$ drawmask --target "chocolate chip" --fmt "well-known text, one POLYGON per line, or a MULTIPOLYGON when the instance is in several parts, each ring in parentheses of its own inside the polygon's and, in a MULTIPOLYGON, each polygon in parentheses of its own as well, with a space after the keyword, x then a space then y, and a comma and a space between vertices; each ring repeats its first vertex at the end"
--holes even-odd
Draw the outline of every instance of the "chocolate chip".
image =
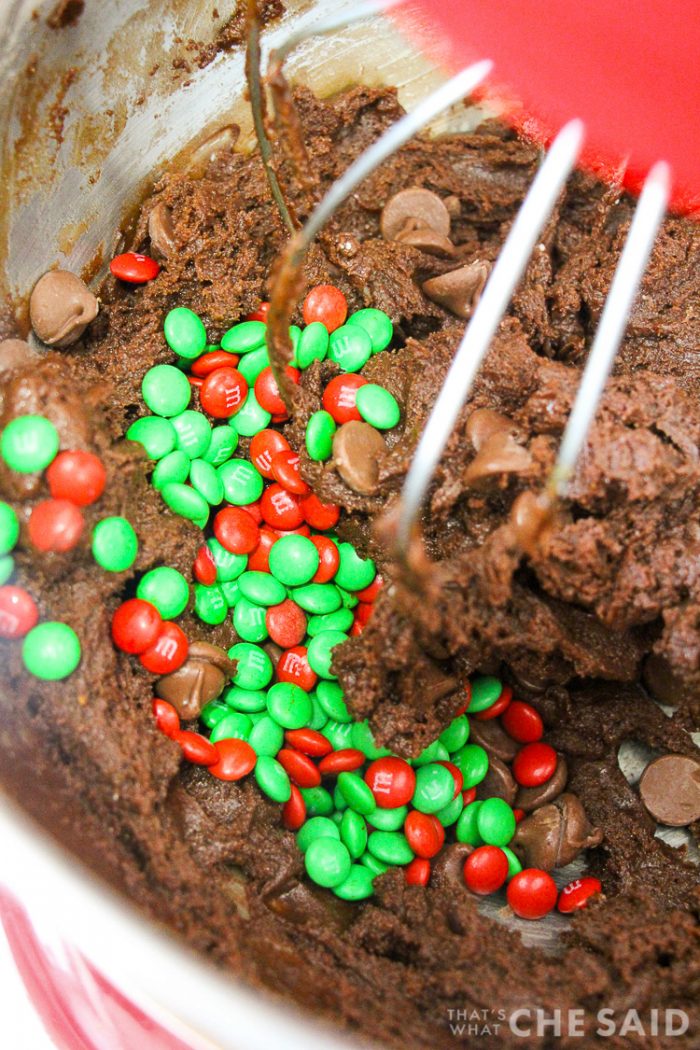
POLYGON ((450 214, 441 198, 430 190, 416 187, 401 190, 391 198, 384 207, 380 219, 381 236, 386 240, 394 240, 401 231, 405 229, 407 222, 414 222, 416 228, 426 227, 447 238, 450 231, 450 214))
POLYGON ((497 720, 493 719, 482 721, 473 718, 470 722, 470 733, 469 742, 477 744, 484 748, 490 756, 494 755, 502 761, 507 763, 513 760, 521 745, 508 735, 497 720))
POLYGON ((219 669, 228 677, 233 677, 236 669, 236 662, 231 659, 226 651, 221 647, 205 641, 196 640, 191 643, 188 650, 188 658, 200 660, 212 664, 219 669))
POLYGON ((460 843, 456 842, 446 846, 439 852, 433 864, 430 880, 430 885, 453 893, 457 890, 466 890, 463 874, 464 865, 468 857, 473 851, 474 847, 466 843, 460 843))
POLYGON ((530 491, 521 493, 513 503, 510 515, 510 523, 514 533, 515 542, 520 546, 525 553, 532 555, 536 554, 551 528, 553 519, 553 509, 551 501, 530 491))
POLYGON ((543 784, 535 787, 520 787, 517 794, 515 804, 517 808, 521 808, 526 812, 530 812, 547 803, 551 802, 559 796, 564 790, 568 781, 568 765, 563 755, 559 754, 555 771, 551 778, 543 784))
POLYGON ((28 365, 39 355, 23 340, 11 338, 0 341, 0 375, 28 365))
POLYGON ((161 201, 156 204, 149 214, 148 221, 148 233, 154 254, 167 259, 177 251, 171 208, 161 201))
POLYGON ((54 270, 43 275, 33 289, 30 299, 30 320, 36 335, 46 344, 60 348, 67 347, 78 340, 89 323, 97 316, 99 305, 96 298, 76 275, 64 270, 54 270))
POLYGON ((460 198, 455 195, 451 195, 444 199, 444 204, 447 209, 449 214, 452 219, 457 218, 461 213, 461 203, 460 198))
POLYGON ((272 892, 264 894, 263 900, 268 909, 295 926, 307 927, 312 925, 324 928, 331 926, 341 932, 348 927, 355 917, 352 905, 326 894, 320 893, 307 884, 289 878, 282 886, 275 886, 272 892))
POLYGON ((197 717, 205 704, 218 697, 222 692, 227 682, 235 672, 235 662, 230 660, 224 650, 210 643, 195 641, 190 646, 187 660, 177 671, 157 679, 155 686, 156 695, 170 702, 176 709, 182 718, 187 721, 197 717))
POLYGON ((535 867, 547 871, 570 864, 583 849, 597 845, 602 841, 602 831, 592 828, 580 800, 574 794, 563 794, 553 803, 543 806, 521 821, 511 844, 514 850, 527 867, 535 867))
POLYGON ((511 434, 500 432, 491 435, 468 466, 464 474, 465 485, 474 487, 505 474, 523 473, 531 466, 532 460, 529 451, 518 444, 511 434))
POLYGON ((205 139, 199 146, 195 148, 189 156, 187 164, 187 171, 191 174, 203 174, 210 163, 220 154, 232 150, 240 135, 240 127, 235 124, 229 124, 218 129, 205 139))
POLYGON ((692 757, 679 754, 669 754, 657 758, 648 765, 642 774, 639 784, 640 795, 647 810, 659 823, 675 827, 686 826, 700 819, 700 763, 692 757))
POLYGON ((509 767, 492 753, 489 757, 489 767, 485 778, 477 787, 477 799, 481 800, 494 797, 502 799, 512 806, 516 795, 517 785, 509 767))
POLYGON ((410 245, 432 255, 453 257, 456 253, 456 248, 448 238, 426 226, 415 228, 411 227, 401 230, 395 238, 396 242, 410 245))
POLYGON ((490 264, 479 259, 455 270, 426 280, 421 287, 428 298, 444 307, 461 319, 470 319, 478 302, 490 272, 490 264))
POLYGON ((513 421, 495 410, 487 408, 481 408, 473 411, 468 418, 466 424, 466 435, 477 452, 493 435, 501 433, 511 433, 514 428, 513 421))
POLYGON ((378 482, 378 460, 386 450, 385 441, 379 432, 366 422, 351 421, 342 425, 336 432, 333 439, 333 461, 338 472, 347 485, 358 493, 368 495, 375 493, 378 482))

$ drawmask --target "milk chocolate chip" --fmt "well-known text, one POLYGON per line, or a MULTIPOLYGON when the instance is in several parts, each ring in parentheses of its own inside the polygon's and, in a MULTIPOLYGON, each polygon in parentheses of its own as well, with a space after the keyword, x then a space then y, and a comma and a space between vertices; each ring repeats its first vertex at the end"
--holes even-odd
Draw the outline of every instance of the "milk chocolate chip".
POLYGON ((395 238, 397 242, 411 245, 431 255, 453 257, 456 253, 456 248, 448 238, 427 226, 414 227, 410 224, 398 233, 395 238))
POLYGON ((568 793, 562 795, 553 803, 543 806, 521 821, 512 842, 512 847, 526 866, 540 868, 546 871, 565 866, 576 858, 582 849, 598 845, 602 839, 602 831, 591 826, 578 796, 568 793))
POLYGON ((446 846, 438 853, 433 864, 430 880, 431 886, 438 887, 452 893, 465 890, 465 884, 463 874, 465 862, 474 849, 472 845, 456 842, 446 846))
POLYGON ((458 317, 466 320, 470 318, 478 302, 490 272, 490 264, 478 259, 455 270, 426 280, 421 287, 428 298, 442 306, 458 317))
POLYGON ((494 755, 490 755, 488 770, 486 776, 477 787, 477 799, 482 800, 494 797, 502 799, 512 806, 516 795, 517 787, 515 780, 508 766, 494 755))
POLYGON ((425 227, 444 237, 448 236, 450 229, 450 214, 442 199, 432 191, 422 188, 414 187, 401 190, 390 199, 384 207, 380 219, 380 228, 382 236, 385 240, 394 240, 408 224, 414 224, 413 229, 425 227))
POLYGON ((493 436, 500 433, 511 433, 514 428, 512 420, 493 409, 481 408, 473 411, 468 418, 466 425, 466 434, 476 451, 480 451, 483 445, 493 436))
POLYGON ((336 432, 333 439, 333 458, 335 466, 345 483, 357 493, 371 495, 376 491, 378 480, 378 460, 386 450, 385 440, 377 430, 366 422, 351 421, 342 425, 336 432))
POLYGON ((470 734, 469 741, 479 745, 485 749, 490 756, 495 756, 507 764, 513 760, 521 745, 508 734, 495 719, 480 721, 473 718, 470 723, 470 734))
POLYGON ((568 781, 568 766, 564 756, 558 753, 558 759, 555 771, 551 778, 541 785, 534 787, 520 787, 517 794, 515 805, 526 812, 530 812, 547 803, 551 802, 562 794, 568 781))
POLYGON ((511 509, 510 522, 514 532, 514 539, 526 554, 534 555, 545 538, 552 525, 553 515, 553 503, 544 496, 538 496, 531 492, 527 491, 521 493, 514 502, 511 509))
POLYGON ((642 774, 639 784, 640 796, 648 812, 660 823, 675 827, 687 826, 700 819, 700 762, 689 756, 678 754, 669 754, 657 758, 648 765, 642 774))
POLYGON ((193 642, 190 646, 187 660, 177 671, 161 677, 156 681, 155 688, 156 695, 172 704, 184 721, 196 718, 207 703, 221 695, 227 682, 235 672, 235 663, 228 658, 225 650, 206 642, 193 642))
POLYGON ((171 210, 162 200, 156 204, 149 214, 148 223, 148 232, 154 254, 166 258, 174 254, 177 248, 171 210))
POLYGON ((499 432, 491 435, 478 452, 464 473, 464 480, 467 486, 476 486, 504 474, 521 473, 527 470, 532 462, 530 454, 523 446, 519 445, 510 433, 499 432))
POLYGON ((67 347, 78 340, 87 326, 97 315, 99 308, 98 301, 80 278, 66 270, 53 270, 43 275, 33 289, 30 299, 30 320, 35 333, 46 344, 60 348, 67 347))

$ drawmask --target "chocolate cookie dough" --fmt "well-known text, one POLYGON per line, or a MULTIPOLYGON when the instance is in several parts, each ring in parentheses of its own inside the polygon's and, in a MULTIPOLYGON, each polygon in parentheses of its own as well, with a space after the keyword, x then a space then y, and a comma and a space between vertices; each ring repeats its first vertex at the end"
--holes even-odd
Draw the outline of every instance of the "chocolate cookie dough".
MULTIPOLYGON (((124 514, 140 536, 135 569, 118 578, 97 571, 86 546, 38 557, 21 537, 17 557, 18 580, 36 597, 43 619, 58 618, 75 627, 84 658, 73 677, 51 685, 27 678, 15 647, 3 642, 1 764, 9 790, 138 904, 218 964, 242 978, 332 1019, 363 1039, 400 1047, 455 1046, 452 1013, 489 1009, 507 1014, 526 1003, 563 1011, 633 1005, 641 1012, 669 1006, 686 1010, 697 1033, 697 871, 681 852, 655 837, 656 826, 635 789, 626 782, 616 757, 623 740, 698 761, 698 753, 688 733, 700 683, 700 594, 693 565, 697 559, 700 323, 694 311, 699 230, 682 219, 664 224, 621 354, 560 518, 554 519, 527 557, 513 539, 512 508, 517 498, 538 491, 551 465, 634 204, 583 175, 574 176, 503 324, 435 477, 408 582, 392 562, 390 518, 375 528, 377 515, 392 509, 415 445, 464 326, 423 284, 463 268, 491 264, 539 163, 539 149, 495 123, 454 138, 416 140, 394 157, 341 208, 309 255, 307 285, 332 283, 343 291, 352 309, 385 309, 395 323, 393 349, 370 360, 364 377, 387 388, 400 402, 402 423, 387 437, 377 464, 377 491, 357 493, 332 466, 303 460, 302 474, 320 496, 345 509, 339 531, 379 560, 387 581, 366 630, 336 652, 334 666, 355 717, 370 716, 381 741, 413 754, 452 718, 463 699, 458 684, 473 670, 498 671, 543 715, 548 741, 565 758, 567 791, 536 813, 555 809, 556 856, 600 834, 576 822, 576 802, 583 804, 591 829, 600 829, 605 844, 587 856, 606 893, 575 915, 553 953, 525 947, 519 935, 481 915, 460 874, 472 846, 455 842, 438 859, 428 887, 408 886, 400 869, 376 879, 373 900, 350 906, 309 885, 292 833, 253 784, 224 783, 181 761, 180 748, 157 731, 151 714, 154 678, 110 643, 111 614, 133 589, 135 578, 158 564, 189 573, 202 538, 196 526, 167 511, 148 481, 150 465, 140 448, 122 437, 139 412, 141 379, 150 366, 173 361, 162 335, 163 316, 175 305, 189 306, 202 317, 212 341, 264 300, 284 233, 257 156, 222 150, 202 175, 168 173, 144 203, 131 247, 150 251, 149 229, 164 265, 156 282, 130 289, 109 278, 101 290, 101 313, 83 334, 81 350, 48 351, 24 364, 11 355, 3 378, 3 423, 35 406, 57 426, 63 446, 95 451, 107 468, 108 483, 98 511, 86 508, 86 537, 99 515, 124 514), (454 258, 402 241, 379 230, 382 207, 402 189, 428 189, 445 203, 454 258), (639 684, 645 661, 660 658, 683 686, 680 709, 670 718, 639 684), (490 440, 485 410, 506 419, 510 470, 502 461, 466 475, 490 440)), ((332 100, 297 95, 308 152, 322 189, 401 114, 394 92, 354 88, 332 100)), ((314 364, 304 374, 294 419, 286 429, 294 449, 326 381, 338 371, 331 361, 314 364)), ((2 497, 12 501, 24 526, 34 503, 45 497, 42 478, 30 476, 20 485, 0 473, 2 497)), ((209 668, 206 696, 217 690, 221 668, 210 651, 189 652, 209 668)), ((235 641, 230 621, 210 629, 206 642, 225 650, 235 641)), ((542 1045, 501 1028, 494 1046, 542 1045)), ((202 639, 201 626, 188 611, 181 620, 189 637, 202 639)), ((193 714, 202 698, 186 689, 181 712, 193 714)), ((293 200, 296 193, 283 159, 279 171, 293 200)))

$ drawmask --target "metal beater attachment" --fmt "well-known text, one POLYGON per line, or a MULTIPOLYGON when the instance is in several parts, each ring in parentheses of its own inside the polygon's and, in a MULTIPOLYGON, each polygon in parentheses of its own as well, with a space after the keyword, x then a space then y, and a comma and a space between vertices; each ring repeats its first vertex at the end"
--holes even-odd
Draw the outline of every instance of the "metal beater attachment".
MULTIPOLYGON (((398 519, 398 553, 405 559, 416 522, 435 470, 480 367, 541 232, 579 156, 586 132, 581 120, 572 120, 557 134, 519 210, 462 339, 420 439, 403 486, 398 519)), ((666 162, 658 162, 649 172, 619 261, 551 476, 538 502, 544 518, 566 489, 586 440, 629 317, 629 313, 667 207, 670 191, 670 171, 666 162)), ((283 367, 293 356, 288 330, 298 293, 304 256, 313 240, 335 211, 371 172, 448 107, 471 94, 490 72, 493 64, 486 59, 467 67, 427 97, 416 109, 399 120, 374 143, 335 182, 284 251, 271 301, 268 334, 272 367, 281 390, 289 389, 283 367)), ((329 32, 379 11, 373 3, 357 6, 353 18, 331 18, 318 23, 318 32, 329 32)), ((294 36, 282 48, 285 55, 303 38, 294 36)))

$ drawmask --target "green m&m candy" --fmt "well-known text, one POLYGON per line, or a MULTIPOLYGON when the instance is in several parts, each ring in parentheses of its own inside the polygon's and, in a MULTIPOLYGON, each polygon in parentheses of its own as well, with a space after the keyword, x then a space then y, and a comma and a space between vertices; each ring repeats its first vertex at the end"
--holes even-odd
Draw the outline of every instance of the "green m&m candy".
POLYGON ((404 865, 409 863, 414 859, 414 854, 405 835, 397 831, 393 832, 376 831, 369 834, 368 849, 371 855, 383 862, 390 865, 404 865))
POLYGON ((318 681, 316 689, 316 695, 321 706, 330 719, 340 723, 351 723, 351 717, 344 700, 343 690, 337 682, 326 680, 318 681))
POLYGON ((210 737, 211 742, 214 743, 224 739, 237 739, 248 740, 253 727, 251 719, 243 713, 233 711, 229 711, 224 717, 219 720, 210 737))
POLYGON ((468 709, 468 714, 473 714, 485 710, 493 705, 502 693, 502 683, 498 678, 491 676, 477 676, 471 680, 471 697, 468 709))
POLYGON ((203 459, 194 459, 191 463, 189 478, 192 486, 206 501, 210 506, 218 506, 223 500, 223 483, 215 467, 203 459))
POLYGON ((328 791, 321 786, 310 788, 301 788, 300 790, 306 806, 307 815, 310 817, 317 816, 330 816, 334 811, 334 806, 332 797, 328 791))
POLYGON ((336 423, 330 413, 324 410, 318 410, 311 415, 307 423, 305 437, 306 448, 310 459, 318 462, 327 460, 332 454, 333 437, 337 429, 336 423))
POLYGON ((347 325, 358 325, 368 334, 371 344, 372 353, 375 354, 385 349, 391 341, 393 336, 393 325, 388 315, 383 311, 373 308, 366 308, 356 312, 347 319, 347 325))
POLYGON ((264 322, 258 321, 246 321, 238 324, 229 329, 221 339, 221 348, 237 354, 246 354, 262 346, 265 342, 266 326, 264 322))
POLYGON ((306 726, 311 716, 312 710, 311 700, 306 692, 297 685, 287 682, 279 682, 268 690, 266 703, 269 715, 285 729, 298 729, 306 726))
POLYGON ((223 484, 225 500, 235 506, 246 506, 257 501, 263 492, 263 478, 252 463, 241 459, 231 459, 218 468, 219 474, 223 484))
MULTIPOLYGON (((331 744, 334 750, 342 750, 354 746, 352 742, 352 723, 344 723, 329 719, 325 712, 322 712, 325 720, 321 727, 322 734, 326 737, 331 744)), ((317 697, 312 696, 312 703, 314 699, 318 705, 317 697)), ((319 710, 322 710, 319 703, 319 710)), ((310 725, 311 729, 315 727, 310 725)))
POLYGON ((164 620, 171 620, 177 618, 186 608, 189 598, 189 585, 184 576, 174 568, 167 566, 161 566, 146 573, 142 578, 137 587, 137 597, 149 602, 157 608, 164 620))
POLYGON ((309 619, 307 625, 307 633, 312 637, 324 630, 335 630, 343 632, 348 632, 352 626, 354 618, 351 610, 344 608, 340 608, 334 612, 320 615, 312 615, 309 619))
POLYGON ((327 679, 337 679, 331 668, 333 649, 347 640, 347 636, 341 632, 335 631, 323 631, 310 640, 307 651, 308 662, 314 672, 322 678, 327 679))
POLYGON ((489 760, 487 752, 480 745, 472 744, 467 744, 452 756, 452 761, 461 770, 463 777, 463 786, 465 790, 478 785, 485 777, 488 771, 489 760))
POLYGON ((346 324, 333 331, 330 336, 328 352, 328 358, 338 364, 343 372, 358 372, 369 359, 372 353, 371 339, 365 330, 359 325, 350 325, 346 324))
POLYGON ((330 888, 340 885, 349 877, 352 866, 352 861, 346 846, 341 842, 329 837, 322 837, 314 840, 309 846, 305 854, 305 865, 308 875, 314 882, 323 887, 330 888))
POLYGON ((370 821, 373 829, 385 831, 396 831, 402 829, 408 814, 408 807, 404 805, 402 806, 384 809, 379 807, 371 814, 370 821))
POLYGON ((234 427, 227 425, 221 425, 212 428, 209 446, 202 457, 206 462, 217 468, 231 458, 238 445, 238 433, 234 427))
POLYGON ((223 693, 222 698, 227 705, 238 711, 245 713, 255 713, 265 711, 266 707, 266 693, 262 690, 246 690, 236 686, 232 686, 223 693))
POLYGON ((384 873, 389 869, 389 866, 376 858, 367 850, 360 859, 360 865, 367 867, 373 877, 375 877, 384 873))
POLYGON ((457 822, 456 831, 456 835, 457 841, 475 846, 484 844, 478 829, 478 814, 480 809, 483 804, 480 800, 465 806, 457 822))
POLYGON ((370 788, 359 775, 349 772, 341 772, 337 779, 337 785, 340 792, 351 809, 364 816, 370 816, 376 809, 376 801, 370 788))
POLYGON ((339 841, 341 838, 341 833, 338 827, 330 818, 323 816, 318 816, 308 819, 300 829, 296 837, 297 844, 300 850, 304 853, 309 848, 312 842, 320 838, 329 838, 339 841))
POLYGON ((362 863, 352 865, 346 880, 332 888, 332 892, 342 900, 355 901, 363 900, 373 895, 373 880, 375 873, 362 863))
POLYGON ((516 819, 512 809, 505 800, 494 796, 483 801, 476 818, 477 828, 481 837, 486 844, 502 847, 508 844, 514 836, 516 828, 516 819))
POLYGON ((172 365, 162 364, 153 367, 147 371, 143 378, 141 386, 143 399, 148 408, 156 415, 163 417, 171 417, 177 415, 186 409, 191 399, 191 387, 187 378, 179 369, 172 365))
POLYGON ((10 470, 21 473, 32 473, 44 470, 55 459, 59 446, 59 436, 54 424, 41 415, 23 415, 15 418, 4 428, 0 442, 0 455, 10 470))
POLYGON ((245 571, 238 579, 241 594, 250 601, 265 607, 279 605, 286 599, 286 589, 278 580, 268 573, 260 571, 245 571))
POLYGON ((455 718, 440 735, 438 739, 446 748, 449 754, 450 753, 460 750, 466 743, 469 737, 470 728, 468 718, 463 714, 455 718))
POLYGON ((14 510, 8 503, 0 501, 0 555, 5 555, 15 548, 19 536, 19 522, 16 514, 14 510))
POLYGON ((447 806, 453 798, 455 790, 455 781, 449 769, 436 763, 426 765, 419 768, 416 773, 416 783, 412 803, 414 807, 422 813, 431 814, 435 813, 447 806))
POLYGON ((39 624, 30 630, 24 640, 22 648, 22 660, 27 671, 38 678, 49 681, 61 680, 71 675, 78 665, 81 655, 80 642, 74 630, 64 623, 50 621, 39 624))
POLYGON ((284 803, 288 801, 291 795, 291 785, 289 777, 282 765, 275 758, 265 755, 259 755, 254 773, 258 786, 264 794, 277 803, 284 803))
POLYGON ((310 583, 294 589, 291 597, 303 610, 315 616, 328 614, 336 611, 342 606, 342 600, 338 588, 331 584, 318 584, 310 583))
POLYGON ((177 515, 201 525, 206 522, 209 512, 209 506, 205 499, 189 485, 176 483, 166 483, 161 490, 162 497, 169 508, 177 515))
POLYGON ((166 316, 164 323, 164 333, 166 341, 173 351, 179 356, 190 360, 198 357, 204 353, 207 345, 206 330, 200 318, 190 309, 183 307, 177 307, 170 311, 166 316))
POLYGON ((237 370, 243 375, 250 389, 254 386, 255 381, 263 370, 270 365, 268 350, 266 346, 262 345, 257 349, 245 354, 240 360, 237 366, 237 370))
POLYGON ((217 582, 224 583, 237 580, 245 570, 248 562, 248 557, 244 554, 237 554, 228 551, 221 545, 219 541, 212 537, 207 542, 207 546, 210 552, 217 570, 217 582))
POLYGON ((273 665, 267 653, 257 645, 249 643, 242 642, 233 646, 228 652, 228 656, 237 663, 236 673, 233 678, 233 683, 243 689, 254 690, 264 689, 271 680, 273 673, 273 665))
POLYGON ((267 639, 269 634, 266 623, 266 615, 265 608, 250 601, 242 596, 235 604, 233 616, 233 624, 237 634, 244 642, 259 643, 267 639))
POLYGON ((200 412, 188 409, 169 419, 176 432, 176 448, 186 454, 191 460, 203 457, 208 450, 211 439, 211 425, 206 417, 200 412))
POLYGON ((14 571, 14 559, 11 555, 0 556, 0 586, 4 585, 11 577, 14 571))
POLYGON ((126 433, 126 438, 142 445, 149 458, 153 460, 160 460, 169 455, 175 449, 177 435, 170 421, 158 416, 145 416, 135 421, 128 429, 126 433))
POLYGON ((236 414, 234 420, 236 429, 239 434, 246 437, 251 437, 268 426, 272 417, 259 403, 253 389, 249 389, 246 399, 240 409, 236 414))
POLYGON ((117 516, 102 519, 94 527, 92 537, 92 549, 93 557, 100 567, 110 572, 121 572, 130 568, 136 559, 138 551, 138 539, 133 527, 127 519, 117 516))
POLYGON ((220 587, 216 584, 209 586, 197 583, 194 588, 194 610, 199 619, 208 624, 215 625, 223 623, 228 614, 228 606, 220 587))
POLYGON ((508 846, 500 846, 508 861, 508 873, 507 878, 510 879, 523 870, 522 864, 514 852, 508 846))
POLYGON ((339 568, 336 574, 335 581, 339 587, 351 591, 363 590, 373 581, 376 575, 376 568, 373 559, 364 559, 359 556, 352 544, 346 542, 338 544, 338 549, 340 560, 339 568))
POLYGON ((306 326, 301 333, 292 361, 300 369, 307 369, 314 360, 324 360, 327 354, 329 343, 329 334, 324 324, 319 321, 315 321, 306 326))
POLYGON ((385 430, 396 426, 400 418, 400 411, 398 403, 391 393, 379 385, 369 383, 356 390, 356 406, 364 421, 381 430, 385 430))
MULTIPOLYGON (((189 474, 191 461, 183 452, 175 450, 162 457, 156 465, 150 480, 154 488, 161 490, 167 484, 173 483, 182 484, 186 482, 189 474)), ((169 425, 168 421, 162 420, 169 425)))
POLYGON ((340 826, 340 837, 353 859, 359 859, 367 848, 368 834, 367 827, 364 817, 351 808, 347 808, 342 815, 340 826))
POLYGON ((282 747, 284 742, 284 731, 280 725, 268 715, 264 715, 253 727, 249 737, 248 742, 258 756, 267 755, 274 758, 282 747))
POLYGON ((269 554, 269 568, 273 576, 283 584, 290 587, 301 585, 310 581, 317 571, 319 566, 319 554, 317 549, 309 538, 298 535, 282 536, 271 548, 269 554))

